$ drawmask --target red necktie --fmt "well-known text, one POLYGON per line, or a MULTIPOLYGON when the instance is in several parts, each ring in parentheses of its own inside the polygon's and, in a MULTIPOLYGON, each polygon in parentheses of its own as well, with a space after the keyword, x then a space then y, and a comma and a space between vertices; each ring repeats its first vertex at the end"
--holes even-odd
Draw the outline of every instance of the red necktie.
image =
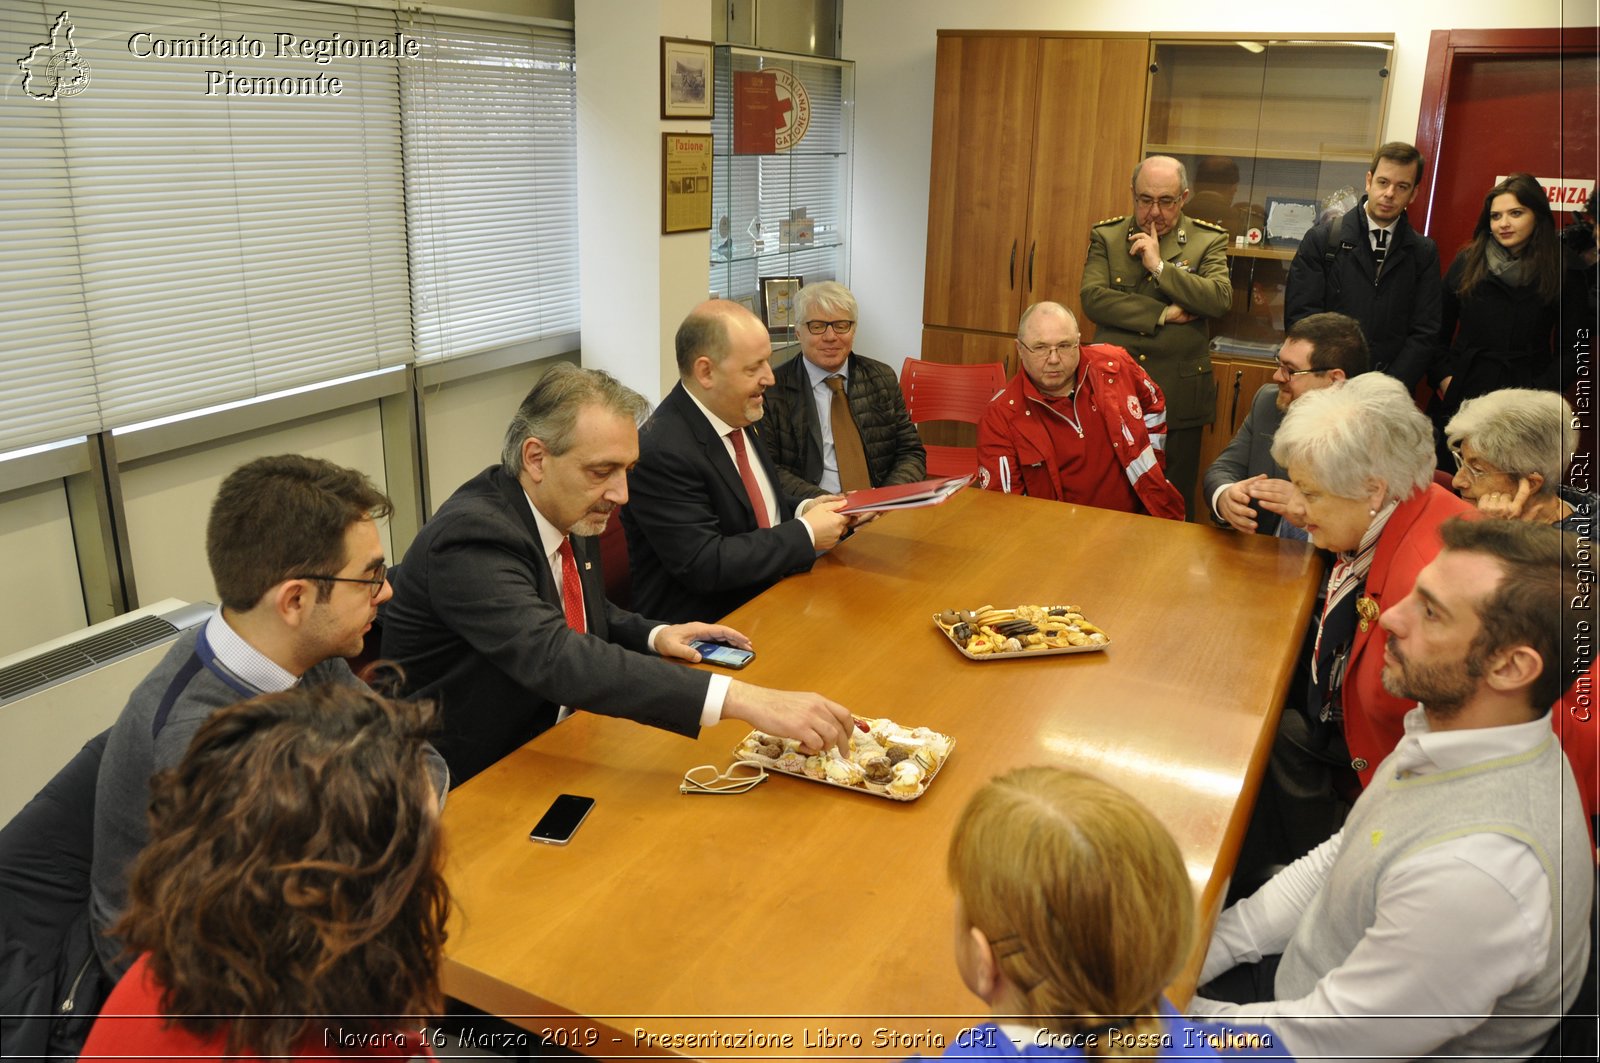
POLYGON ((570 628, 579 633, 585 633, 586 629, 582 590, 580 579, 572 547, 569 539, 563 538, 558 550, 562 564, 562 594, 565 617, 570 628))
POLYGON ((740 476, 752 505, 759 528, 771 528, 771 523, 763 496, 748 457, 742 429, 735 429, 728 436, 732 443, 740 476))

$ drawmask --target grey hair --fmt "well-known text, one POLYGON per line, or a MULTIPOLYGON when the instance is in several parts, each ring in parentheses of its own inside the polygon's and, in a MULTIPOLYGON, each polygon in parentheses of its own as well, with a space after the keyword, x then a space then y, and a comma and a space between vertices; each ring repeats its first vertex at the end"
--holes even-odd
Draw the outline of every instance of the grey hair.
POLYGON ((1190 186, 1187 170, 1184 164, 1179 160, 1170 156, 1154 155, 1140 161, 1133 169, 1130 178, 1130 188, 1134 187, 1145 164, 1152 161, 1160 160, 1171 164, 1176 168, 1179 178, 1181 191, 1190 191, 1190 186))
POLYGON ((650 405, 642 396, 603 371, 583 368, 563 361, 548 369, 523 400, 507 429, 502 454, 502 469, 513 478, 520 476, 523 462, 522 453, 525 442, 531 438, 539 439, 550 454, 560 456, 573 447, 577 418, 584 407, 596 405, 640 424, 649 415, 650 405))
POLYGON ((1559 392, 1515 388, 1495 391, 1466 401, 1445 427, 1446 438, 1453 448, 1468 440, 1487 462, 1514 477, 1538 472, 1544 479, 1539 494, 1554 494, 1576 450, 1578 434, 1573 425, 1573 410, 1559 392))
POLYGON ((1432 423, 1417 408, 1406 388, 1395 378, 1375 371, 1301 396, 1289 408, 1274 438, 1271 455, 1281 466, 1299 465, 1329 493, 1342 498, 1362 498, 1370 489, 1367 483, 1374 478, 1385 483, 1385 501, 1402 501, 1425 489, 1433 478, 1435 451, 1432 423))
POLYGON ((1021 343, 1028 323, 1037 312, 1056 312, 1062 314, 1077 326, 1077 320, 1070 310, 1060 303, 1049 301, 1041 301, 1030 305, 1024 311, 1019 319, 1017 330, 1017 340, 1021 343))
POLYGON ((812 311, 825 307, 837 309, 852 321, 858 320, 859 306, 851 291, 841 283, 831 280, 812 283, 800 289, 795 298, 795 321, 803 322, 810 319, 812 311))

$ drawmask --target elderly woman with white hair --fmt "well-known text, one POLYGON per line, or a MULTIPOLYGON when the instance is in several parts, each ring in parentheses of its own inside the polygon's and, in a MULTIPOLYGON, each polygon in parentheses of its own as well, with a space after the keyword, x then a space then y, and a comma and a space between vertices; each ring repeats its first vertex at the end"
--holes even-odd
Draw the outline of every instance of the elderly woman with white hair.
POLYGON ((1289 408, 1275 436, 1271 457, 1286 469, 1296 492, 1291 505, 1315 545, 1336 554, 1322 613, 1315 623, 1309 710, 1325 724, 1340 720, 1351 763, 1365 787, 1379 762, 1392 751, 1403 734, 1402 718, 1416 703, 1389 694, 1380 682, 1387 635, 1377 622, 1379 612, 1409 595, 1418 572, 1441 550, 1438 526, 1453 516, 1475 513, 1472 507, 1433 482, 1435 452, 1432 426, 1398 379, 1374 372, 1303 396, 1289 408))
POLYGON ((1487 517, 1555 524, 1565 530, 1578 532, 1585 523, 1592 534, 1596 497, 1562 485, 1563 476, 1576 450, 1577 436, 1570 404, 1557 392, 1519 388, 1498 390, 1466 401, 1444 429, 1457 468, 1453 487, 1487 517))

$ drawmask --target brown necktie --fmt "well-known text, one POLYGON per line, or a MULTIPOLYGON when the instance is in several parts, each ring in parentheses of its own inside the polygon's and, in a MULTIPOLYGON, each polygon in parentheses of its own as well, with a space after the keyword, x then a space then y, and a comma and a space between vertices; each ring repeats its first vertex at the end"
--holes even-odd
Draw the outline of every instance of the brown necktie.
POLYGON ((558 549, 562 566, 562 594, 565 617, 570 628, 579 633, 586 633, 586 626, 581 583, 570 540, 564 537, 558 549))
POLYGON ((766 504, 749 460, 744 439, 743 429, 734 429, 728 436, 734 448, 737 467, 753 509, 758 528, 770 528, 771 524, 766 504))
POLYGON ((830 401, 830 421, 841 490, 846 492, 868 488, 872 486, 860 433, 850 413, 843 377, 835 373, 824 380, 832 393, 830 401))

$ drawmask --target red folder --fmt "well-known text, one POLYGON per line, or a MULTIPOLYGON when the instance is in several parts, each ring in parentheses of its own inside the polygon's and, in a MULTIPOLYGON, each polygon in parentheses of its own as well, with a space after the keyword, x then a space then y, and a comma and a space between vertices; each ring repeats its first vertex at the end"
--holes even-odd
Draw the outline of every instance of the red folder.
POLYGON ((940 504, 970 483, 973 477, 967 476, 938 478, 911 483, 849 492, 844 496, 847 504, 838 511, 847 515, 932 506, 940 504))

